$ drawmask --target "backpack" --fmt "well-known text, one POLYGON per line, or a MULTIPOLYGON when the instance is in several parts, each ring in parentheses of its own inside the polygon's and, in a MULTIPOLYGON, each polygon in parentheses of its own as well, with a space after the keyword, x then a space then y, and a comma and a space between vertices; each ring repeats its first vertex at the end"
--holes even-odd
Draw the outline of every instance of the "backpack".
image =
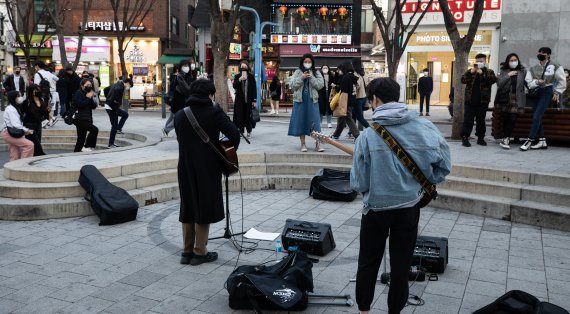
POLYGON ((246 265, 240 266, 233 271, 228 278, 225 285, 229 295, 229 306, 233 309, 254 309, 258 312, 263 309, 276 310, 297 311, 306 309, 308 305, 308 292, 313 292, 313 286, 312 263, 305 252, 295 252, 288 255, 276 264, 268 266, 263 264, 254 266, 246 265))
POLYGON ((38 84, 42 92, 42 94, 46 95, 50 95, 51 91, 50 93, 51 87, 49 81, 43 77, 41 73, 38 71, 37 73, 40 77, 40 83, 38 84))

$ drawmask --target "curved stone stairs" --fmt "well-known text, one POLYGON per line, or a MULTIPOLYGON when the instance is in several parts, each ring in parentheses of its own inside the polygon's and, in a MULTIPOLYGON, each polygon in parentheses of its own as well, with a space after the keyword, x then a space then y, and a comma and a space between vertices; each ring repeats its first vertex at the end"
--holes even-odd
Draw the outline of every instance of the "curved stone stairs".
MULTIPOLYGON (((113 183, 129 192, 141 206, 174 199, 179 197, 176 168, 178 162, 175 141, 165 142, 154 139, 137 145, 163 145, 152 151, 146 151, 144 157, 126 161, 125 155, 132 154, 138 150, 125 147, 111 152, 103 150, 90 153, 63 154, 59 156, 45 156, 7 163, 0 174, 0 220, 29 220, 92 215, 91 207, 83 198, 84 192, 77 182, 81 165, 99 162, 98 168, 113 183), (81 159, 76 164, 58 167, 59 162, 72 164, 67 158, 81 159), (100 162, 107 157, 106 163, 100 162)), ((570 176, 524 172, 512 170, 473 167, 455 164, 452 173, 445 182, 438 186, 439 196, 430 206, 555 229, 570 230, 570 176)), ((308 190, 313 175, 321 168, 350 169, 352 160, 350 156, 335 154, 305 153, 275 153, 250 152, 239 154, 241 176, 237 174, 230 177, 229 186, 231 191, 290 189, 308 190)), ((139 135, 127 135, 124 140, 134 142, 139 135)))

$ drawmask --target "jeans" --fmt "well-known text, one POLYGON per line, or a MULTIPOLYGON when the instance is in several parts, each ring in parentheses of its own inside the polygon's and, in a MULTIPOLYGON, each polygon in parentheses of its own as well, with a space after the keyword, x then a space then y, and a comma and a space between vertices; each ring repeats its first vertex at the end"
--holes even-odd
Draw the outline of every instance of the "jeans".
POLYGON ((485 120, 488 104, 485 105, 481 104, 476 105, 470 104, 465 104, 464 111, 464 119, 461 132, 461 137, 469 137, 473 129, 473 125, 476 120, 476 124, 477 122, 475 135, 480 138, 484 138, 486 131, 486 127, 485 120))
POLYGON ((360 126, 361 126, 365 128, 371 127, 370 126, 368 122, 364 117, 363 114, 363 109, 366 104, 367 99, 365 98, 359 98, 361 99, 357 99, 357 103, 352 109, 352 113, 354 120, 359 122, 360 126))
POLYGON ((416 207, 382 211, 370 211, 362 217, 360 235, 360 246, 356 279, 356 300, 359 310, 364 311, 369 310, 374 297, 374 293, 379 270, 385 249, 386 239, 389 234, 390 266, 391 279, 388 295, 388 303, 389 313, 399 313, 407 303, 409 293, 408 282, 408 277, 416 241, 420 210, 416 207))
POLYGON ((421 93, 420 91, 420 112, 423 112, 423 108, 424 100, 425 98, 426 108, 426 112, 429 113, 430 99, 431 93, 421 93))
POLYGON ((168 134, 169 133, 174 129, 174 118, 175 114, 172 112, 171 112, 168 119, 167 120, 164 127, 164 131, 168 134))
POLYGON ((504 112, 503 111, 502 116, 504 134, 504 138, 510 138, 515 125, 518 117, 518 113, 514 113, 504 112))
POLYGON ((109 146, 114 145, 114 143, 117 131, 122 129, 128 117, 129 116, 127 112, 121 109, 118 109, 114 110, 106 110, 109 116, 110 122, 112 127, 110 132, 109 141, 109 146), (119 116, 121 117, 120 121, 118 120, 119 116))
POLYGON ((538 92, 538 98, 533 108, 533 116, 532 125, 529 134, 529 139, 536 139, 537 137, 544 138, 544 131, 542 123, 542 118, 544 114, 550 103, 553 96, 553 86, 549 86, 544 88, 540 88, 538 92))
POLYGON ((81 152, 83 147, 90 148, 95 148, 98 134, 98 128, 91 123, 93 122, 85 121, 75 121, 74 123, 76 127, 77 131, 77 139, 75 147, 74 152, 81 152), (86 133, 89 132, 89 135, 86 133))

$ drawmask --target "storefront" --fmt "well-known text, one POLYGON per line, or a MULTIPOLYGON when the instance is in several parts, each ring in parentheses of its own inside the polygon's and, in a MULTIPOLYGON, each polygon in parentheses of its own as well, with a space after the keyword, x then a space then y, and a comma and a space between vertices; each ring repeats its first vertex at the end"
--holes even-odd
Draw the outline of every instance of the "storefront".
MULTIPOLYGON (((427 68, 433 79, 434 88, 431 95, 430 104, 435 105, 448 105, 450 92, 452 87, 455 58, 452 46, 444 24, 443 16, 438 2, 434 2, 428 10, 416 32, 411 36, 399 67, 397 76, 406 102, 411 104, 419 102, 419 94, 417 90, 418 79, 422 76, 423 69, 427 68)), ((469 66, 475 62, 475 55, 482 53, 487 55, 489 67, 496 71, 499 66, 498 54, 499 50, 499 28, 501 20, 501 0, 485 0, 485 9, 469 55, 469 66)), ((449 4, 452 10, 461 35, 465 35, 473 14, 474 1, 468 0, 463 1, 457 0, 450 0, 449 4)), ((413 16, 417 2, 405 4, 402 9, 402 15, 405 22, 413 16)))
MULTIPOLYGON (((53 50, 51 36, 36 35, 32 35, 30 42, 30 47, 29 51, 31 64, 33 65, 35 61, 39 60, 43 61, 47 64, 50 64, 52 59, 52 52, 53 50)), ((12 48, 16 49, 14 56, 15 56, 15 65, 22 67, 25 71, 26 63, 26 58, 24 52, 17 41, 11 43, 12 48)), ((23 35, 21 37, 23 42, 24 40, 23 35)))

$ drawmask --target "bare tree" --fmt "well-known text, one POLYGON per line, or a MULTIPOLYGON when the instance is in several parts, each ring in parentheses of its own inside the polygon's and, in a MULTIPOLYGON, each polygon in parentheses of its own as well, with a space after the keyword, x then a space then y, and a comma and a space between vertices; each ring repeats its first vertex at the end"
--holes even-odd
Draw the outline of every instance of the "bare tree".
MULTIPOLYGON (((64 27, 67 16, 68 18, 67 12, 70 12, 67 8, 71 4, 71 0, 48 0, 46 3, 46 10, 50 17, 55 27, 55 33, 58 39, 61 62, 64 67, 67 67, 70 63, 67 58, 66 48, 65 44, 64 27)), ((85 32, 85 27, 92 4, 92 0, 83 0, 83 11, 82 22, 78 34, 78 44, 75 58, 72 66, 74 71, 76 69, 80 59, 82 51, 82 43, 85 32)))
POLYGON ((113 11, 113 21, 114 31, 117 38, 118 46, 117 48, 120 61, 121 71, 121 75, 125 76, 127 73, 125 58, 125 52, 128 46, 140 28, 143 22, 158 1, 155 0, 109 0, 113 11))
POLYGON ((228 87, 226 75, 226 71, 228 63, 229 50, 230 42, 238 16, 241 0, 231 0, 231 7, 225 13, 221 8, 219 0, 209 0, 211 15, 211 42, 214 61, 214 71, 213 75, 216 88, 216 98, 222 105, 224 111, 228 111, 228 87))
POLYGON ((402 7, 406 4, 407 0, 394 0, 394 8, 385 16, 382 8, 377 6, 376 1, 372 0, 371 3, 378 27, 379 27, 386 51, 386 57, 389 77, 395 79, 396 77, 398 65, 410 39, 434 0, 427 2, 421 2, 421 0, 417 0, 417 6, 415 6, 415 10, 410 18, 407 22, 402 19, 402 7), (421 14, 416 19, 417 13, 421 14))
POLYGON ((467 34, 461 37, 451 11, 447 0, 438 0, 442 11, 447 32, 449 36, 455 54, 454 77, 453 82, 454 94, 453 115, 452 138, 459 139, 463 122, 464 104, 464 93, 465 87, 461 82, 461 77, 468 67, 468 56, 474 41, 475 36, 481 19, 484 8, 484 0, 476 0, 472 17, 467 34))
MULTIPOLYGON (((42 23, 41 18, 35 20, 35 11, 34 0, 6 0, 6 6, 8 18, 11 25, 18 48, 22 50, 25 58, 27 71, 32 78, 35 73, 35 70, 32 65, 31 60, 31 53, 35 47, 37 51, 38 56, 42 48, 51 37, 49 23, 45 21, 44 28, 41 34, 40 42, 33 41, 34 32, 39 28, 38 26, 42 23)), ((45 13, 45 3, 44 5, 41 16, 45 13)))

